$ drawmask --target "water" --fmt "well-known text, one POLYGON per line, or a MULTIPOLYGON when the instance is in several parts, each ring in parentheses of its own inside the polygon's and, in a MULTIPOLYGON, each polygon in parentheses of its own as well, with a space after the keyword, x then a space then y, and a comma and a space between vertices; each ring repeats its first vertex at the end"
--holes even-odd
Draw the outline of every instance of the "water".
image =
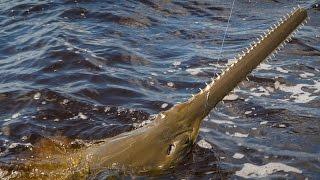
MULTIPOLYGON (((150 1, 146 0, 134 1, 101 1, 81 0, 39 1, 25 0, 17 1, 1 0, 0 5, 0 142, 1 162, 5 162, 31 147, 42 138, 62 136, 76 141, 80 139, 88 142, 114 136, 120 133, 134 129, 152 115, 169 108, 175 103, 184 101, 201 88, 217 73, 221 72, 231 58, 241 51, 280 18, 299 4, 308 8, 310 20, 276 57, 256 70, 235 91, 235 95, 219 105, 202 124, 199 141, 187 158, 175 168, 157 178, 239 178, 239 173, 243 172, 248 164, 261 166, 270 163, 281 163, 275 173, 269 173, 268 178, 304 178, 315 179, 320 178, 320 97, 320 35, 319 6, 313 1, 262 1, 258 0, 244 1, 236 1, 221 57, 218 62, 219 53, 232 2, 226 1, 150 1)), ((107 171, 96 177, 102 179, 108 175, 107 171)))

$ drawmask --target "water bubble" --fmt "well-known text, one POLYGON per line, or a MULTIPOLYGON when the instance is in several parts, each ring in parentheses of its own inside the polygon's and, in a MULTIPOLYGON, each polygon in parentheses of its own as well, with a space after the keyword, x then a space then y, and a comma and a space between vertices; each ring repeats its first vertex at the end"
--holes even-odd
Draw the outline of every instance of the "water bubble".
POLYGON ((260 122, 260 125, 264 125, 268 123, 268 121, 264 121, 260 122))
POLYGON ((70 101, 68 99, 64 99, 62 103, 63 105, 64 103, 64 105, 68 103, 70 101))
POLYGON ((167 107, 169 105, 167 103, 163 103, 161 106, 162 109, 163 107, 163 109, 167 107))
POLYGON ((243 154, 239 153, 235 153, 232 157, 236 159, 241 159, 245 156, 243 154))
POLYGON ((12 116, 13 119, 19 117, 21 114, 19 112, 14 114, 12 116))
POLYGON ((40 92, 36 92, 38 93, 34 94, 33 98, 36 100, 40 99, 41 95, 41 93, 40 92))
POLYGON ((212 149, 212 145, 203 139, 201 139, 201 140, 197 142, 197 145, 203 148, 208 149, 212 149))
POLYGON ((167 86, 172 87, 174 86, 174 83, 173 82, 169 82, 168 81, 167 86))
POLYGON ((87 119, 88 117, 81 112, 79 112, 78 115, 81 119, 87 119))
POLYGON ((182 62, 177 61, 173 62, 174 67, 175 66, 178 66, 182 64, 180 63, 182 62))

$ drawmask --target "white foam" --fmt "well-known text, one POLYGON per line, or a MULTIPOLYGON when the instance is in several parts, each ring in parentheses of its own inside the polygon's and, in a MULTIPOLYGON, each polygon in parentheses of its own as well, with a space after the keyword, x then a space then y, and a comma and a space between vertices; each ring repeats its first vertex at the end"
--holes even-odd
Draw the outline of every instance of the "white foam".
POLYGON ((104 108, 104 112, 109 112, 111 109, 111 107, 107 106, 104 108))
POLYGON ((177 61, 173 62, 174 67, 175 66, 178 66, 182 64, 180 63, 182 62, 177 61))
POLYGON ((268 121, 264 121, 260 122, 260 125, 264 125, 268 123, 268 121))
POLYGON ((235 132, 233 136, 238 137, 242 137, 240 138, 247 137, 248 137, 249 134, 244 134, 237 132, 235 132))
POLYGON ((158 76, 158 74, 154 72, 150 74, 153 76, 158 76))
POLYGON ((198 145, 203 148, 210 149, 212 149, 212 147, 210 143, 209 143, 203 139, 201 139, 201 140, 197 142, 197 146, 198 145))
POLYGON ((252 91, 256 91, 256 90, 259 92, 255 92, 249 93, 253 96, 259 97, 264 96, 270 96, 270 92, 273 92, 273 90, 269 91, 270 88, 265 88, 261 86, 257 88, 253 88, 249 90, 252 91))
POLYGON ((36 100, 40 99, 41 95, 41 93, 37 92, 38 93, 34 94, 33 98, 36 100))
POLYGON ((249 134, 245 134, 237 132, 233 133, 235 134, 230 134, 227 130, 227 132, 225 132, 225 134, 235 137, 237 137, 244 138, 249 136, 249 134))
POLYGON ((148 120, 143 121, 139 124, 140 123, 133 123, 133 125, 135 128, 139 128, 151 123, 152 121, 148 119, 148 120))
POLYGON ((276 70, 282 73, 288 73, 289 71, 284 69, 280 67, 276 67, 276 70))
POLYGON ((272 93, 273 91, 274 93, 274 88, 272 87, 266 87, 266 90, 272 93))
POLYGON ((32 144, 30 143, 12 143, 7 147, 10 149, 12 149, 18 147, 19 145, 27 147, 32 147, 32 144))
POLYGON ((239 153, 235 153, 232 157, 236 159, 241 159, 245 156, 243 154, 239 153))
POLYGON ((207 128, 200 128, 201 133, 202 132, 206 132, 205 133, 211 132, 211 130, 207 128))
POLYGON ((286 128, 286 125, 284 124, 279 124, 279 126, 277 127, 282 128, 286 128))
POLYGON ((173 82, 169 82, 168 81, 167 86, 172 87, 174 86, 174 83, 173 82))
POLYGON ((87 119, 88 117, 81 112, 79 112, 78 115, 79 118, 83 119, 87 119))
POLYGON ((284 84, 277 83, 277 86, 279 90, 289 93, 291 93, 290 98, 291 98, 297 103, 306 103, 311 101, 318 97, 319 96, 313 96, 311 92, 304 91, 303 88, 307 88, 314 91, 312 92, 315 93, 316 93, 320 91, 320 82, 316 81, 315 80, 313 85, 307 84, 299 84, 292 86, 288 86, 284 84))
POLYGON ((302 171, 294 167, 289 166, 285 164, 279 163, 270 163, 260 166, 248 163, 245 163, 242 169, 238 171, 237 170, 235 175, 246 178, 260 178, 265 177, 276 172, 281 171, 288 172, 292 172, 301 174, 302 172, 302 171))
POLYGON ((315 76, 315 75, 316 74, 305 72, 301 74, 298 75, 303 78, 307 78, 315 76))
POLYGON ((274 86, 275 89, 279 89, 280 83, 279 81, 275 81, 274 86))
POLYGON ((68 99, 64 99, 62 103, 63 105, 64 103, 64 105, 68 103, 70 101, 68 99))
POLYGON ((230 94, 226 96, 222 99, 225 100, 230 101, 237 100, 239 96, 235 94, 230 94))
POLYGON ((12 117, 13 119, 18 118, 21 114, 18 112, 12 115, 12 117))
POLYGON ((185 70, 192 75, 196 75, 202 72, 202 68, 189 68, 185 70))
POLYGON ((234 122, 226 120, 218 120, 210 119, 210 123, 211 122, 218 124, 232 124, 230 125, 236 124, 234 122))
POLYGON ((169 105, 167 103, 163 103, 161 106, 162 109, 163 107, 163 109, 167 107, 169 105))
POLYGON ((256 68, 258 69, 267 70, 271 70, 272 68, 272 66, 268 64, 263 63, 261 64, 256 68))

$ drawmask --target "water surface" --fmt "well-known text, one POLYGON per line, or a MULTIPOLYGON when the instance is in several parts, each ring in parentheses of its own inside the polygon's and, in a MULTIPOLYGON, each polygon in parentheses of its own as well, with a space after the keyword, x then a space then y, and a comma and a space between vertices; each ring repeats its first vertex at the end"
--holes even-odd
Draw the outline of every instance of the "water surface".
MULTIPOLYGON (((197 93, 210 79, 225 68, 231 58, 241 51, 273 24, 299 4, 307 8, 311 19, 275 58, 262 65, 249 76, 249 81, 245 81, 235 90, 234 95, 218 106, 202 124, 199 141, 185 161, 158 178, 204 178, 239 178, 239 172, 245 168, 247 163, 260 166, 270 163, 279 163, 298 169, 287 172, 278 167, 279 172, 269 174, 267 178, 304 178, 315 179, 320 178, 320 50, 320 35, 319 6, 313 1, 293 0, 266 1, 260 0, 236 1, 222 53, 219 53, 231 8, 232 1, 153 1, 149 0, 131 1, 120 1, 66 0, 44 1, 22 0, 18 1, 2 0, 0 4, 0 143, 1 162, 4 162, 31 147, 42 138, 65 136, 72 140, 86 140, 86 142, 113 136, 136 128, 152 115, 169 108, 176 103, 186 101, 192 93, 197 93)), ((106 171, 95 178, 102 179, 109 175, 106 171)))

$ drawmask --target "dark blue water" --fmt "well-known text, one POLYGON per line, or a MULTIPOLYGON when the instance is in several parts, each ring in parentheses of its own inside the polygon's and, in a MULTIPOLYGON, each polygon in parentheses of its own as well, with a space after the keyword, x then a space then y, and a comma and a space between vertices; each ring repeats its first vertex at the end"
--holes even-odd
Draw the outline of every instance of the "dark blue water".
MULTIPOLYGON (((175 103, 185 101, 214 76, 226 67, 228 61, 241 51, 273 24, 299 4, 308 8, 310 20, 275 58, 261 66, 249 76, 249 81, 244 81, 231 97, 217 107, 202 124, 199 141, 185 161, 160 177, 165 178, 239 178, 246 167, 245 163, 260 166, 270 163, 280 163, 280 167, 267 167, 275 173, 258 174, 258 177, 300 179, 320 179, 320 20, 320 9, 315 1, 288 1, 236 0, 224 46, 221 55, 219 52, 231 8, 232 1, 153 1, 149 0, 129 1, 59 0, 55 1, 9 0, 1 0, 0 5, 0 144, 1 162, 7 162, 8 157, 13 157, 17 154, 30 148, 41 139, 50 137, 63 136, 75 141, 83 140, 87 142, 112 136, 134 129, 152 115, 169 108, 175 103)), ((0 172, 1 176, 11 177, 7 174, 0 172)), ((103 179, 108 173, 96 177, 103 179)))

